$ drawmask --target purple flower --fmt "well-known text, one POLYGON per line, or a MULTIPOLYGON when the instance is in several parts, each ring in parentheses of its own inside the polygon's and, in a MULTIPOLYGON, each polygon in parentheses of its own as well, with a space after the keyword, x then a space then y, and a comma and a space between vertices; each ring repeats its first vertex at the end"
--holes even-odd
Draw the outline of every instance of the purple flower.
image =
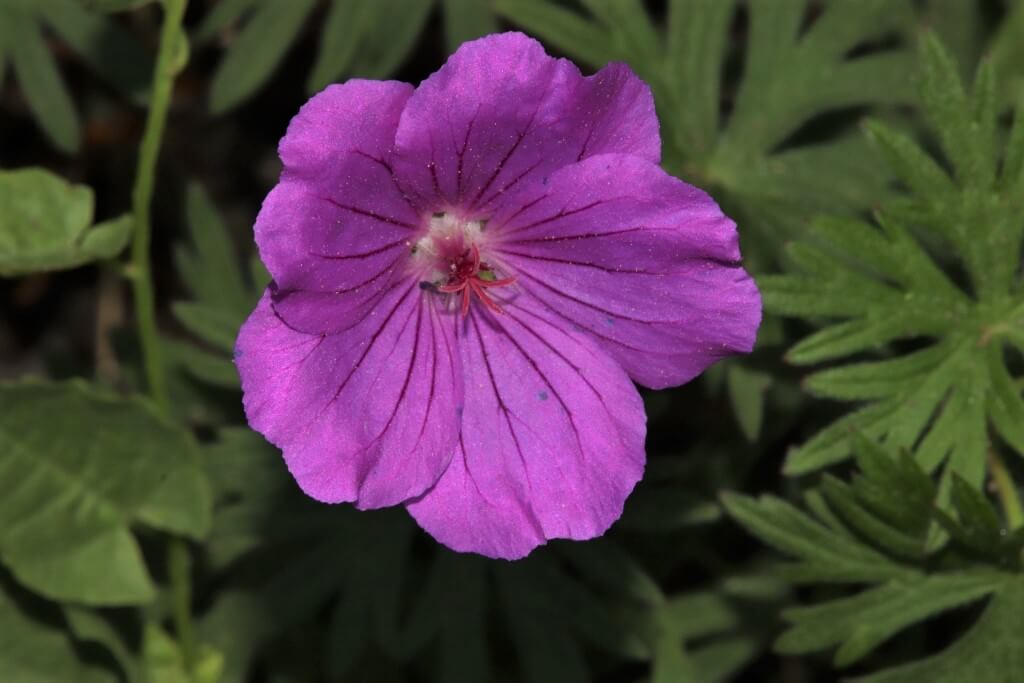
POLYGON ((685 383, 723 356, 751 350, 760 318, 760 294, 740 264, 735 225, 705 193, 661 171, 658 125, 650 90, 626 65, 614 64, 585 79, 571 62, 550 58, 536 41, 515 32, 468 42, 418 88, 400 82, 355 80, 328 88, 303 106, 280 145, 283 175, 264 203, 255 225, 256 244, 274 280, 238 336, 237 357, 249 423, 279 447, 300 488, 317 500, 368 509, 403 504, 423 528, 451 549, 517 559, 551 538, 587 539, 601 534, 620 516, 624 501, 644 470, 646 418, 634 381, 654 389, 685 383))

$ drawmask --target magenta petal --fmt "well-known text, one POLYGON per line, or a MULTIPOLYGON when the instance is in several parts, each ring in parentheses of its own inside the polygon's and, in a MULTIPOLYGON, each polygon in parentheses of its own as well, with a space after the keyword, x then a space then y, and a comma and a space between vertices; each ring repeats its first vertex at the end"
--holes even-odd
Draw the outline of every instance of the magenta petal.
POLYGON ((515 274, 521 287, 543 301, 563 325, 577 326, 590 332, 637 382, 657 389, 686 382, 720 358, 752 349, 761 317, 761 300, 755 284, 741 266, 736 226, 707 194, 667 174, 655 164, 631 155, 599 155, 565 168, 520 194, 511 205, 491 219, 491 242, 506 270, 515 274))
POLYGON ((463 385, 451 319, 437 314, 432 300, 422 297, 414 282, 383 297, 376 312, 343 334, 311 335, 297 332, 283 323, 274 313, 267 293, 241 330, 236 347, 236 361, 242 381, 245 409, 249 424, 282 450, 290 471, 306 494, 325 502, 353 501, 363 509, 397 504, 419 495, 435 483, 449 462, 457 437, 463 385))
POLYGON ((279 148, 284 165, 282 180, 266 198, 256 222, 255 235, 260 254, 276 283, 275 308, 293 327, 311 332, 329 332, 362 315, 366 301, 388 286, 392 273, 403 266, 421 219, 398 189, 386 160, 391 148, 400 113, 413 89, 408 85, 390 82, 354 81, 330 87, 310 100, 294 118, 279 148), (331 319, 331 325, 322 328, 301 309, 292 310, 287 295, 295 291, 330 294, 322 298, 321 317, 331 319))
POLYGON ((426 211, 440 211, 454 206, 463 213, 481 217, 507 193, 562 166, 594 154, 612 152, 636 154, 656 163, 660 157, 660 138, 650 89, 625 65, 612 65, 585 79, 571 62, 549 57, 538 42, 518 32, 491 35, 462 45, 443 67, 419 86, 400 118, 393 164, 402 184, 426 211))
POLYGON ((407 507, 421 526, 441 542, 454 549, 509 559, 525 556, 533 548, 552 538, 588 539, 600 535, 620 516, 625 499, 641 476, 644 465, 645 416, 640 396, 624 371, 586 335, 570 332, 526 295, 506 304, 504 316, 475 312, 462 324, 459 342, 463 367, 473 371, 465 380, 465 408, 462 420, 461 447, 437 485, 407 507))

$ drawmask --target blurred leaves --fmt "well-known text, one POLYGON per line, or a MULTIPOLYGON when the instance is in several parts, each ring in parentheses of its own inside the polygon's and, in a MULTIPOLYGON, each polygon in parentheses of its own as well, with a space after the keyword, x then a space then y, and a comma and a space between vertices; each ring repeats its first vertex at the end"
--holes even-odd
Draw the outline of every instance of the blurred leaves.
POLYGON ((402 511, 362 512, 318 505, 296 492, 277 451, 247 430, 224 430, 205 452, 219 501, 208 545, 210 562, 234 587, 220 594, 202 622, 203 636, 226 654, 225 682, 242 681, 251 661, 267 650, 262 645, 296 631, 327 609, 329 628, 321 633, 324 668, 332 679, 341 680, 370 671, 376 661, 421 662, 433 680, 451 683, 493 680, 498 674, 501 643, 513 646, 520 679, 529 683, 592 681, 587 649, 595 649, 629 660, 651 662, 653 680, 677 683, 724 680, 760 651, 761 637, 745 615, 741 591, 727 586, 674 596, 666 594, 635 560, 613 543, 557 544, 515 564, 493 563, 477 556, 456 554, 432 544, 420 546, 414 524, 402 511), (501 638, 489 636, 494 613, 501 638))
POLYGON ((942 613, 993 596, 980 620, 954 646, 930 659, 863 679, 873 681, 975 680, 986 683, 1009 683, 1019 670, 1011 666, 1023 656, 1018 643, 1007 636, 1022 624, 1021 600, 1024 595, 1024 532, 1006 530, 989 501, 969 485, 959 483, 950 515, 934 508, 937 492, 932 480, 909 455, 897 456, 860 436, 855 442, 859 473, 849 485, 831 476, 805 495, 807 513, 769 494, 758 499, 727 493, 722 499, 730 514, 749 532, 796 561, 780 566, 780 572, 793 582, 865 585, 861 591, 810 607, 791 608, 782 614, 789 627, 775 643, 776 651, 786 654, 804 654, 836 647, 834 663, 838 668, 855 664, 899 632, 942 613), (935 549, 928 543, 930 524, 940 524, 952 538, 950 545, 935 549), (979 641, 994 664, 979 666, 979 641))
POLYGON ((29 108, 52 143, 66 153, 76 152, 80 142, 80 126, 72 99, 59 74, 56 61, 48 44, 46 28, 51 29, 91 67, 99 76, 125 96, 139 102, 144 100, 153 62, 152 58, 133 34, 102 15, 88 11, 76 0, 0 0, 0 67, 8 60, 29 108))
POLYGON ((781 239, 797 233, 805 218, 823 210, 861 210, 885 192, 885 177, 877 172, 877 157, 860 138, 842 133, 822 142, 798 142, 801 133, 826 114, 908 102, 912 56, 900 47, 883 47, 886 37, 915 20, 910 4, 901 0, 813 3, 802 0, 752 0, 741 5, 733 0, 675 0, 669 3, 666 31, 658 31, 639 0, 612 2, 584 0, 585 15, 548 0, 495 0, 499 13, 581 62, 597 67, 614 60, 626 61, 653 89, 662 127, 664 165, 669 172, 681 176, 709 191, 744 228, 744 261, 757 272, 771 266, 781 239), (730 38, 738 8, 743 7, 749 25, 744 48, 735 51, 730 38), (734 60, 744 56, 740 80, 732 82, 734 60))
POLYGON ((93 226, 93 191, 85 186, 71 184, 42 169, 30 168, 13 171, 0 171, 0 276, 14 276, 43 271, 72 268, 92 261, 110 259, 118 255, 126 245, 131 235, 132 223, 129 215, 93 226))
MULTIPOLYGON (((386 78, 401 66, 415 45, 435 5, 434 0, 329 0, 322 23, 318 56, 306 83, 307 92, 313 93, 336 81, 349 77, 386 78)), ((210 94, 210 107, 213 113, 222 114, 242 103, 265 85, 309 21, 310 15, 319 13, 317 0, 296 0, 289 2, 274 0, 222 0, 207 16, 195 35, 197 42, 206 42, 239 24, 239 30, 228 40, 228 49, 214 76, 210 94)), ((445 13, 445 26, 449 49, 453 50, 462 42, 495 31, 496 24, 487 4, 478 0, 444 0, 440 3, 445 13)))
POLYGON ((794 243, 786 249, 794 274, 766 276, 759 280, 768 311, 803 317, 825 326, 790 349, 787 360, 802 365, 866 354, 876 357, 822 370, 806 378, 806 390, 825 398, 866 403, 828 427, 789 455, 785 471, 798 475, 841 460, 849 455, 847 435, 856 429, 896 447, 914 449, 928 472, 946 462, 944 491, 954 471, 978 488, 984 476, 987 449, 995 447, 989 427, 1016 450, 1024 453, 1024 397, 1010 367, 1009 348, 1024 350, 1024 297, 1020 276, 1024 219, 1019 209, 1024 196, 1024 112, 1018 112, 1004 151, 997 143, 996 81, 991 62, 981 64, 972 95, 965 94, 952 60, 933 36, 923 39, 923 100, 927 117, 944 154, 944 165, 906 135, 876 121, 868 124, 868 134, 910 193, 886 203, 875 215, 877 225, 849 218, 821 218, 813 223, 807 242, 794 243))
POLYGON ((231 356, 239 328, 254 308, 269 277, 256 257, 250 261, 250 273, 243 271, 228 231, 205 192, 195 183, 188 187, 186 195, 186 214, 191 246, 180 245, 175 251, 175 261, 179 272, 193 296, 191 300, 174 302, 173 313, 183 326, 207 345, 208 349, 178 342, 171 345, 171 359, 191 376, 215 386, 231 389, 239 388, 239 380, 231 356))
POLYGON ((58 680, 79 683, 114 683, 118 679, 113 673, 81 661, 76 653, 71 639, 57 627, 33 615, 6 590, 4 585, 0 582, 0 680, 16 683, 54 683, 58 680))
POLYGON ((60 384, 26 382, 0 385, 0 463, 4 480, 19 482, 0 503, 0 560, 22 584, 51 599, 93 605, 120 605, 150 602, 156 593, 130 526, 136 523, 200 539, 210 526, 210 495, 189 434, 159 418, 146 402, 110 397, 76 382, 60 384))

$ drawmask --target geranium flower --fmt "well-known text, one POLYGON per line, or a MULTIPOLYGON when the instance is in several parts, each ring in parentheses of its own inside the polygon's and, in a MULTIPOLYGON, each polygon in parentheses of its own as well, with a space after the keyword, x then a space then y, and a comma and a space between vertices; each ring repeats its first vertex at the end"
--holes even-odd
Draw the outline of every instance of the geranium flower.
POLYGON ((362 510, 403 504, 423 528, 451 549, 516 559, 550 538, 588 539, 601 534, 620 516, 625 499, 643 473, 646 418, 634 381, 653 389, 682 384, 722 357, 751 350, 761 316, 756 286, 741 267, 735 225, 706 194, 660 169, 660 140, 651 91, 626 65, 614 64, 585 79, 571 62, 547 56, 539 43, 521 34, 508 32, 467 43, 418 88, 400 82, 355 80, 330 87, 310 100, 292 121, 279 149, 284 171, 256 220, 255 239, 273 281, 239 335, 236 353, 249 423, 279 448, 300 488, 318 501, 353 503, 362 510))

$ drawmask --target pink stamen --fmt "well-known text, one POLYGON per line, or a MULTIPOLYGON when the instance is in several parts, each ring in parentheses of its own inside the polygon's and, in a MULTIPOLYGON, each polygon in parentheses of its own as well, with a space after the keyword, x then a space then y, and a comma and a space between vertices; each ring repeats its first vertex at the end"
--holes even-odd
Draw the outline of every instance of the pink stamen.
POLYGON ((515 283, 515 278, 511 277, 498 280, 487 280, 480 276, 481 271, 491 271, 490 265, 481 261, 479 250, 475 244, 456 261, 451 264, 449 278, 447 283, 438 287, 438 291, 446 293, 461 293, 461 315, 468 315, 472 295, 476 295, 484 305, 494 312, 499 314, 503 313, 502 309, 488 294, 486 290, 493 287, 506 286, 515 283))

